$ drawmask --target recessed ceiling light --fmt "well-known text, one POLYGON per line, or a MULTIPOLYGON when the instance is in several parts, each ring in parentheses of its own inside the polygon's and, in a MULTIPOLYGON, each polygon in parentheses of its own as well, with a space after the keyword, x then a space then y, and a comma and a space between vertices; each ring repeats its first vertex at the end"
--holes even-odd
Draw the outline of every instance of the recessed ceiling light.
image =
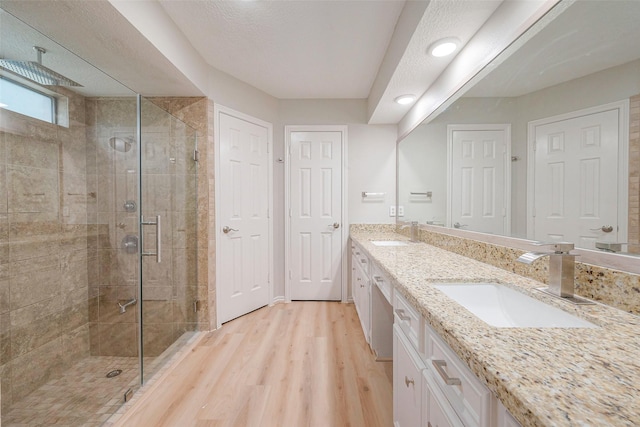
POLYGON ((442 57, 447 56, 453 53, 459 47, 460 41, 456 38, 444 38, 432 43, 428 50, 429 54, 435 57, 442 57))
POLYGON ((395 102, 402 105, 406 105, 412 103, 415 99, 416 97, 413 95, 408 94, 406 95, 402 95, 396 98, 395 97, 395 102))

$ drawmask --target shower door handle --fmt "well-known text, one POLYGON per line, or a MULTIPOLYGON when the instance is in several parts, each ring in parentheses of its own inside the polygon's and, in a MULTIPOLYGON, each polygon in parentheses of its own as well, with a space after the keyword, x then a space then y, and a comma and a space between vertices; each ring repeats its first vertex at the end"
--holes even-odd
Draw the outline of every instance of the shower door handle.
POLYGON ((156 225, 156 253, 150 252, 142 252, 142 256, 156 256, 156 262, 161 264, 161 216, 157 215, 155 221, 145 221, 143 216, 141 223, 143 225, 156 225))

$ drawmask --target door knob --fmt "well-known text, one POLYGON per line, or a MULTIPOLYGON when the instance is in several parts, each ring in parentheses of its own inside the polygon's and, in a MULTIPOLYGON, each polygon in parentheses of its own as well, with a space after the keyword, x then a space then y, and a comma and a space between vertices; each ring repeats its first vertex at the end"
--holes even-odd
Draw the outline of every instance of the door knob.
POLYGON ((334 229, 338 229, 340 226, 340 224, 336 222, 334 223, 332 224, 334 225, 332 225, 334 229))
POLYGON ((224 226, 222 230, 223 232, 223 233, 227 234, 231 231, 239 231, 239 230, 231 228, 228 226, 224 226))
POLYGON ((609 233, 613 231, 613 226, 607 225, 605 225, 600 228, 589 229, 592 231, 603 231, 601 232, 609 233))

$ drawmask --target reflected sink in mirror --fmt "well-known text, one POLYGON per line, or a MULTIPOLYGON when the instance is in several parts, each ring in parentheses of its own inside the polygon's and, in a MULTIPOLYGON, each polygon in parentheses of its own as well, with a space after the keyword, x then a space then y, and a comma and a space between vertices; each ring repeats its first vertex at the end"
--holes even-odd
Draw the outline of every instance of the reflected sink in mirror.
POLYGON ((408 246, 408 243, 403 241, 384 240, 382 241, 371 241, 371 243, 377 246, 408 246))
POLYGON ((464 307, 480 319, 491 326, 507 328, 596 328, 597 326, 585 320, 535 299, 508 287, 496 284, 474 283, 455 283, 451 284, 439 284, 433 286, 464 307))

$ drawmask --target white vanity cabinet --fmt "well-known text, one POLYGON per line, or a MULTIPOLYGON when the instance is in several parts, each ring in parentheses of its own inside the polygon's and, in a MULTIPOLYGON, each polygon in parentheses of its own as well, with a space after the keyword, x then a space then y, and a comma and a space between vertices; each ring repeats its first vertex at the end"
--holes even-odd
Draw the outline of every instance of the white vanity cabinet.
POLYGON ((376 264, 358 244, 352 243, 352 295, 365 337, 379 361, 393 359, 393 413, 394 427, 520 427, 520 425, 489 390, 473 373, 433 328, 425 320, 417 309, 399 290, 395 289, 382 268, 376 264))
POLYGON ((370 343, 371 333, 370 335, 371 323, 370 315, 371 311, 370 290, 369 260, 362 249, 356 245, 352 245, 352 294, 357 313, 361 324, 366 341, 370 343))
POLYGON ((423 385, 422 373, 425 368, 424 364, 420 357, 398 325, 394 325, 393 331, 393 413, 394 427, 416 427, 422 425, 422 399, 423 385))
POLYGON ((497 427, 521 427, 521 424, 513 417, 499 400, 497 402, 497 427))
POLYGON ((393 354, 393 327, 394 319, 392 303, 392 286, 390 281, 378 266, 372 263, 370 266, 371 276, 370 296, 371 302, 371 306, 370 318, 371 322, 370 333, 371 339, 370 346, 376 356, 376 360, 381 361, 388 361, 392 360, 393 354))
POLYGON ((460 419, 464 426, 475 427, 488 427, 492 425, 491 421, 492 393, 475 376, 442 339, 429 325, 425 323, 425 349, 426 363, 431 372, 434 382, 445 397, 450 406, 460 419))
POLYGON ((430 370, 426 369, 423 372, 423 408, 424 415, 422 427, 464 427, 463 423, 457 416, 436 384, 431 374, 430 370))

